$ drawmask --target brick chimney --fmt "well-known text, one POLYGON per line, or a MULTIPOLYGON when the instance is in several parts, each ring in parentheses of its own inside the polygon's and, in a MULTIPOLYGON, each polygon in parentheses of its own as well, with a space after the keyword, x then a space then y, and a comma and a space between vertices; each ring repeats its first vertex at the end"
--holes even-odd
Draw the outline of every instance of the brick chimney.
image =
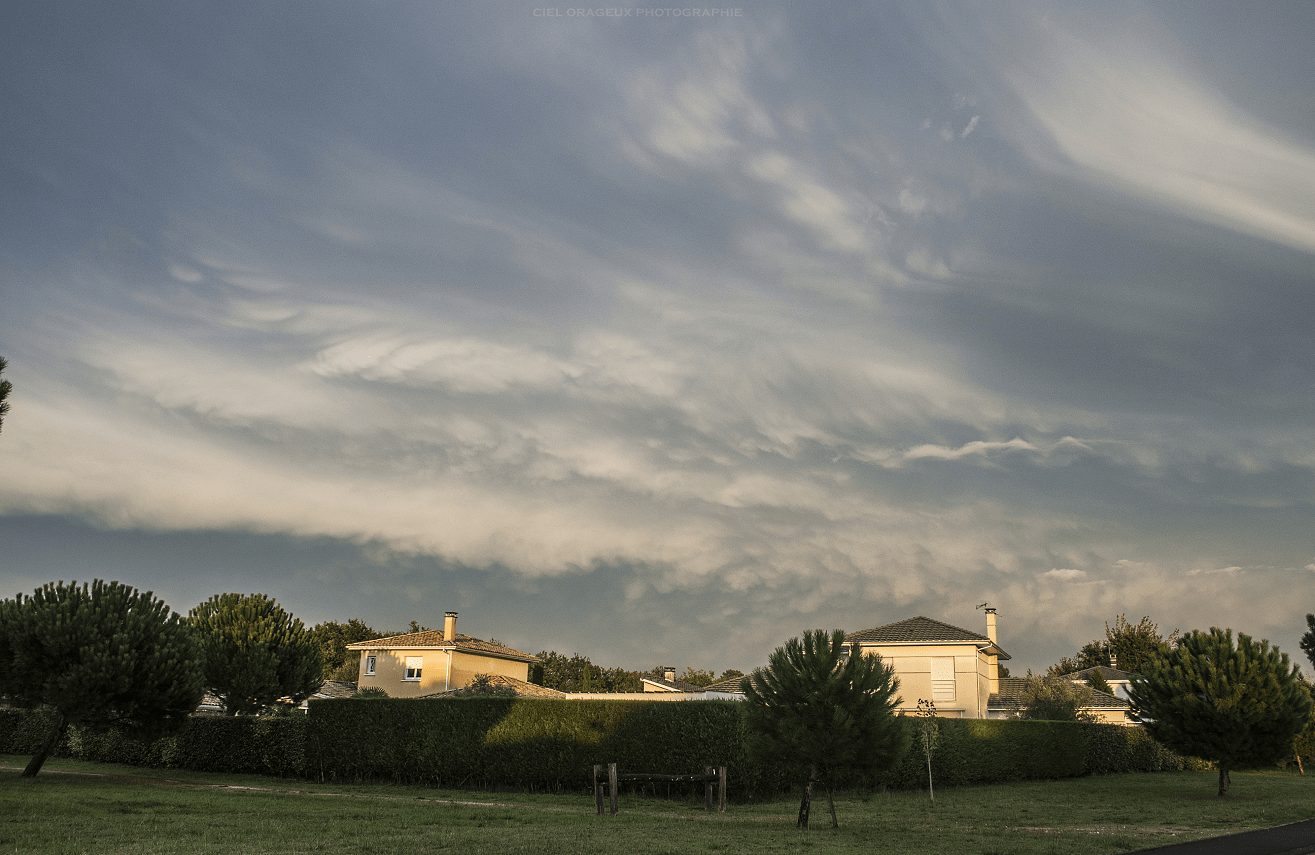
POLYGON ((664 666, 663 671, 664 679, 668 681, 675 681, 676 670, 674 667, 664 666))
POLYGON ((455 630, 458 613, 450 611, 445 613, 444 632, 444 642, 451 642, 455 640, 456 631, 455 630))

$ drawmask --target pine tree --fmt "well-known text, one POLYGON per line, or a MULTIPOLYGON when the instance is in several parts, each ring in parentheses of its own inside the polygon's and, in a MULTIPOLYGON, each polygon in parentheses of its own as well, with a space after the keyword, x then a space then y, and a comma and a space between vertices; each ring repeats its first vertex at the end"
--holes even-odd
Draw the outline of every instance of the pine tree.
MULTIPOLYGON (((2 428, 4 415, 8 413, 10 406, 6 399, 12 390, 12 383, 7 380, 0 380, 0 428, 2 428)), ((0 373, 2 373, 7 366, 7 361, 2 357, 0 357, 0 373)))
POLYGON ((847 657, 843 631, 810 630, 773 651, 767 669, 759 669, 744 680, 749 749, 758 757, 787 764, 806 780, 797 826, 807 828, 814 782, 821 782, 826 790, 833 828, 838 826, 833 797, 834 786, 850 774, 873 774, 891 766, 904 751, 906 735, 892 712, 899 702, 895 672, 877 656, 852 655, 847 657))
POLYGON ((322 668, 326 679, 353 682, 358 681, 360 656, 356 652, 347 650, 346 645, 384 637, 383 633, 377 631, 360 620, 353 618, 344 623, 329 620, 316 625, 308 634, 316 643, 320 649, 322 668))
POLYGON ((1180 753, 1216 761, 1219 769, 1219 796, 1227 796, 1230 784, 1229 770, 1242 764, 1275 764, 1290 757, 1295 739, 1311 716, 1312 702, 1289 658, 1264 640, 1258 644, 1240 632, 1234 645, 1231 629, 1212 628, 1208 633, 1194 631, 1172 648, 1162 644, 1157 655, 1142 664, 1143 674, 1132 681, 1131 696, 1135 711, 1145 722, 1146 729, 1157 741, 1180 753))
POLYGON ((146 732, 178 725, 198 706, 202 696, 199 649, 191 631, 178 615, 150 592, 142 593, 120 583, 95 580, 89 585, 49 583, 30 595, 0 602, 0 694, 19 707, 45 707, 54 715, 47 738, 22 774, 26 777, 35 776, 71 724, 146 732))
POLYGON ((283 698, 295 704, 304 700, 322 685, 322 664, 318 647, 302 624, 266 595, 229 593, 214 596, 189 612, 189 622, 195 629, 202 645, 204 684, 224 703, 228 715, 257 713, 283 698))

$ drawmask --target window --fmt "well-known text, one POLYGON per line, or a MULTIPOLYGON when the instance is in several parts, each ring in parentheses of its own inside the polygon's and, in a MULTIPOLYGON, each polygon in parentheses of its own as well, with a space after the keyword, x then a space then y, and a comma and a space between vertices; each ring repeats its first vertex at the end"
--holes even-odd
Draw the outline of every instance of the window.
POLYGON ((371 655, 366 657, 364 675, 368 676, 372 676, 375 674, 376 660, 376 656, 371 655))
POLYGON ((954 657, 933 657, 931 661, 931 676, 933 701, 937 703, 948 702, 954 702, 956 695, 954 657))
POLYGON ((405 675, 404 680, 411 681, 420 681, 422 672, 423 657, 405 657, 405 675))

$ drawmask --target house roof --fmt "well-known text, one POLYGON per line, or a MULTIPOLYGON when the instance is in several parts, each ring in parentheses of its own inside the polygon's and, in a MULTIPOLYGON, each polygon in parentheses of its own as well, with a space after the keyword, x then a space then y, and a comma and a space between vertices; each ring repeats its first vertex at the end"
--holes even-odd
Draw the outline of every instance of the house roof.
POLYGON ((730 678, 708 685, 702 689, 706 692, 720 692, 743 693, 739 683, 749 675, 744 675, 737 677, 730 678))
POLYGON ((312 693, 311 697, 318 698, 348 698, 355 694, 357 690, 357 684, 353 682, 337 681, 325 681, 316 692, 312 693))
POLYGON ((1130 681, 1137 676, 1141 676, 1134 672, 1130 672, 1107 666, 1096 666, 1089 668, 1063 675, 1066 679, 1088 681, 1093 672, 1098 672, 1107 681, 1130 681))
POLYGON ((365 641, 347 645, 346 650, 362 651, 388 649, 455 649, 461 651, 529 662, 539 661, 535 656, 497 644, 457 633, 452 641, 446 641, 442 630, 425 630, 423 631, 365 641))
POLYGON ((682 692, 686 693, 693 692, 701 692, 705 690, 704 687, 697 686, 683 681, 675 680, 667 680, 663 678, 647 677, 642 677, 640 682, 650 684, 659 687, 661 691, 682 692))
MULTIPOLYGON (((567 697, 566 693, 544 687, 513 678, 500 675, 488 675, 489 682, 496 687, 510 687, 518 697, 553 699, 563 699, 567 697)), ((448 698, 461 696, 462 689, 455 689, 450 691, 424 696, 426 698, 448 698)))
MULTIPOLYGON (((1022 704, 1029 678, 1000 677, 999 682, 999 692, 990 694, 988 701, 988 709, 997 710, 1011 710, 1019 708, 1022 704)), ((1129 710, 1132 706, 1127 700, 1096 690, 1087 689, 1090 695, 1088 702, 1083 705, 1085 709, 1106 710, 1129 710)))
POLYGON ((918 616, 875 628, 847 634, 845 641, 850 643, 869 644, 914 643, 972 643, 978 646, 993 648, 999 658, 1007 660, 1011 658, 1004 650, 986 636, 922 616, 918 616))

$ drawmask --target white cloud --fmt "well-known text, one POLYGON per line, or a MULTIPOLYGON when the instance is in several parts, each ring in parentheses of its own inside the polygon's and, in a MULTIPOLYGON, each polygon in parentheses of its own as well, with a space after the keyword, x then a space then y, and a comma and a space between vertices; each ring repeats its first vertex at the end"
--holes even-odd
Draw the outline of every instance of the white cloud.
POLYGON ((1041 575, 1046 578, 1057 579, 1063 581, 1071 581, 1083 579, 1087 576, 1087 572, 1079 569, 1063 568, 1055 568, 1045 572, 1041 575))

